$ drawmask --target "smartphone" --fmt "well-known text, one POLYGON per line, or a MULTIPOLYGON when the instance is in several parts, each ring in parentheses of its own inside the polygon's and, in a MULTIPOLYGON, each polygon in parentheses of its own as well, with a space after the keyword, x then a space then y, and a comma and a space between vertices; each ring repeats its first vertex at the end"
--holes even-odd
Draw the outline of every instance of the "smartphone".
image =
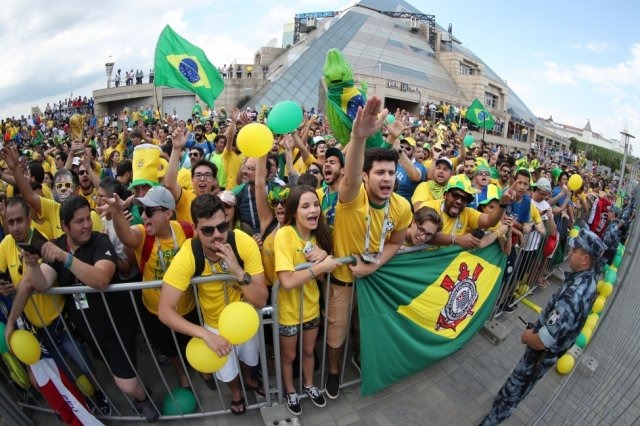
POLYGON ((38 230, 35 229, 34 228, 30 243, 18 243, 18 246, 29 253, 34 254, 41 255, 42 246, 48 241, 38 230))
POLYGON ((477 229, 471 232, 471 234, 476 238, 481 239, 485 234, 483 230, 481 229, 477 229))

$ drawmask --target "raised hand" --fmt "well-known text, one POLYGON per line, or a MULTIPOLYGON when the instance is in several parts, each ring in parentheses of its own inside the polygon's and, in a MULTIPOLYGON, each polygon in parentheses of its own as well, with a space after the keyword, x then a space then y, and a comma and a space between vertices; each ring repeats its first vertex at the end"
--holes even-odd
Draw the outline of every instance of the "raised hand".
POLYGON ((386 108, 380 112, 382 102, 380 98, 375 96, 369 99, 368 99, 364 107, 365 108, 359 107, 352 128, 352 139, 357 142, 364 142, 366 138, 370 137, 379 131, 388 114, 388 110, 386 108))

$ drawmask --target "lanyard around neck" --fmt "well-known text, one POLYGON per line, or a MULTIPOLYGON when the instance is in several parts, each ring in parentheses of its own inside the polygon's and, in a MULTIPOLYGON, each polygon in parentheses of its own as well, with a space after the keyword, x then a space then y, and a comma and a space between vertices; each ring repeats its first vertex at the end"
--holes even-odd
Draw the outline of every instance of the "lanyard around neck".
MULTIPOLYGON (((384 210, 384 219, 383 219, 380 239, 378 251, 374 258, 377 263, 380 259, 383 249, 387 234, 393 230, 393 223, 389 219, 390 202, 386 199, 384 210)), ((369 253, 370 243, 371 215, 372 215, 371 206, 369 205, 368 213, 365 219, 366 221, 366 231, 364 253, 367 255, 371 255, 370 251, 369 253)))

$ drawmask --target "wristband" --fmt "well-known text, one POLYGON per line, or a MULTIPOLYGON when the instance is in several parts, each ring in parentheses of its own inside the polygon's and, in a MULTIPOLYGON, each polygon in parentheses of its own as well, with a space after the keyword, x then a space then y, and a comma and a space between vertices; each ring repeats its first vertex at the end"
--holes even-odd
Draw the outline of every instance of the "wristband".
POLYGON ((454 245, 455 243, 455 235, 453 234, 451 234, 451 245, 454 245))
POLYGON ((66 261, 64 263, 64 267, 69 270, 72 265, 73 259, 73 254, 69 253, 68 254, 66 261))
POLYGON ((316 278, 316 276, 312 269, 312 267, 310 267, 309 270, 311 277, 311 278, 315 280, 316 278))

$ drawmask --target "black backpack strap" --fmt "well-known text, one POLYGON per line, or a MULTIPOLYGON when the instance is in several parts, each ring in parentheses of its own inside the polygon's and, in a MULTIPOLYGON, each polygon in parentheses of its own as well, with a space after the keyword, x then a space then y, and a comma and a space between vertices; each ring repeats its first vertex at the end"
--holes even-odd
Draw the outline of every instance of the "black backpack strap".
POLYGON ((203 249, 201 244, 198 238, 193 238, 191 241, 191 246, 195 261, 195 268, 194 277, 198 277, 201 276, 204 269, 204 262, 205 262, 203 249))
POLYGON ((227 239, 227 243, 229 243, 235 255, 240 267, 244 269, 244 262, 239 253, 237 247, 235 238, 235 234, 233 229, 230 229, 228 233, 227 239))

